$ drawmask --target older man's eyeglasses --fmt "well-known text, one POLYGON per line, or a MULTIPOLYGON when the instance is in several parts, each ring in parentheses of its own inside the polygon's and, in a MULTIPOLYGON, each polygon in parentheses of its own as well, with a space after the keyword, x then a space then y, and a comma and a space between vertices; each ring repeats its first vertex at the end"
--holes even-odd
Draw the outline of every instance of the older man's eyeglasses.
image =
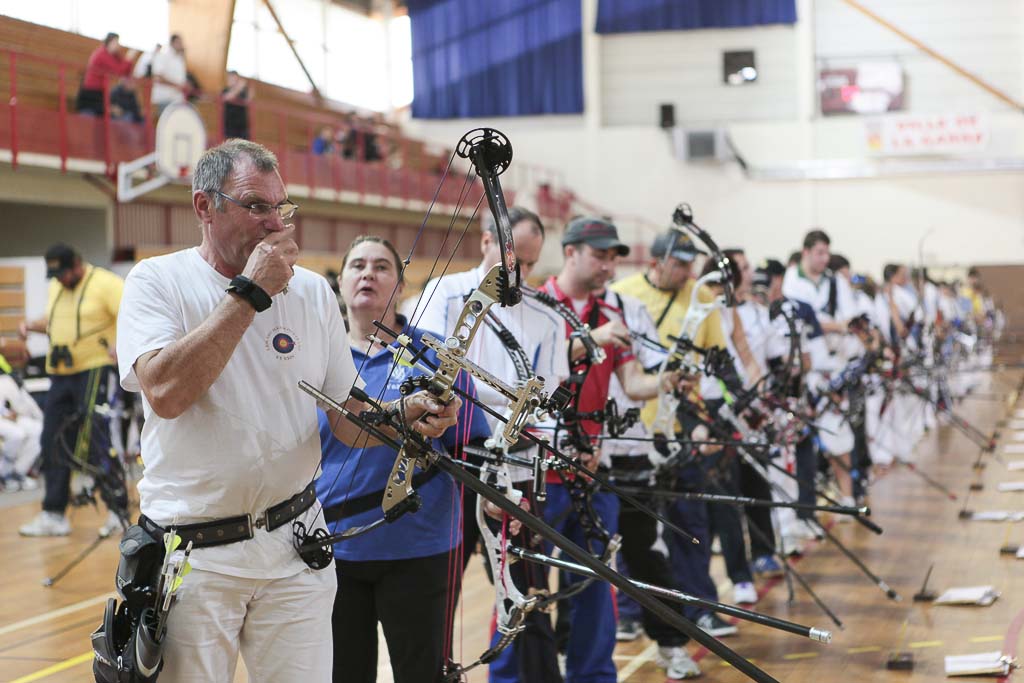
POLYGON ((275 205, 257 202, 246 204, 220 191, 216 191, 217 195, 242 208, 247 209, 253 218, 264 219, 268 217, 275 212, 284 220, 291 219, 299 208, 298 205, 287 200, 275 205))

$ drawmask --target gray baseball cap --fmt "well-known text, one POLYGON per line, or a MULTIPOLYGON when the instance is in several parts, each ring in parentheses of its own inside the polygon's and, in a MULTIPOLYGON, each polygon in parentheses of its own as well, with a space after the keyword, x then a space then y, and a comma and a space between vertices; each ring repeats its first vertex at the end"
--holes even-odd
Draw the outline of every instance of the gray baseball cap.
POLYGON ((572 219, 568 224, 561 241, 562 245, 585 243, 596 249, 615 249, 621 257, 628 255, 631 248, 620 240, 615 225, 603 218, 583 216, 572 219))

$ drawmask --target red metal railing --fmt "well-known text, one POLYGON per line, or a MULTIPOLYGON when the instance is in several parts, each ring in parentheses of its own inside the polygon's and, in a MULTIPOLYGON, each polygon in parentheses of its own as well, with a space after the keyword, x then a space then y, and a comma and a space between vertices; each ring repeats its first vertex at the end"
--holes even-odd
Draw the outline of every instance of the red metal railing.
MULTIPOLYGON (((256 100, 248 104, 250 134, 277 154, 283 176, 289 185, 307 187, 309 196, 417 210, 434 201, 452 207, 461 201, 471 209, 483 191, 478 181, 465 193, 466 161, 457 158, 444 183, 439 183, 452 151, 402 136, 395 128, 345 116, 256 100), (327 153, 314 153, 312 140, 324 125, 345 132, 340 146, 327 153)), ((0 106, 0 148, 9 148, 14 169, 30 154, 48 157, 65 173, 71 162, 97 162, 111 178, 116 175, 117 163, 133 160, 153 151, 154 134, 149 81, 137 82, 137 98, 144 117, 142 124, 113 118, 110 103, 111 82, 103 83, 104 113, 100 116, 69 111, 68 102, 84 72, 84 66, 8 49, 0 49, 0 75, 4 58, 8 63, 8 101, 0 106)), ((575 198, 558 173, 516 160, 501 179, 511 205, 517 192, 535 192, 540 215, 550 221, 561 222, 571 214, 575 198)), ((204 98, 195 103, 206 125, 211 145, 225 139, 223 98, 204 98)))

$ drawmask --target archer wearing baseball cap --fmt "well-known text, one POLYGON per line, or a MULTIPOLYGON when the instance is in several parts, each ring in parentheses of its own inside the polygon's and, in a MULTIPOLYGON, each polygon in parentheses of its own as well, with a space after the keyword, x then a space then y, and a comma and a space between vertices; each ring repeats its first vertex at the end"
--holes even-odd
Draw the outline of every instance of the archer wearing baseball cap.
POLYGON ((651 256, 657 259, 674 258, 686 263, 692 263, 698 255, 707 255, 704 251, 698 249, 689 236, 676 230, 670 230, 657 236, 652 244, 650 251, 651 256))
POLYGON ((615 249, 619 256, 627 256, 630 252, 629 246, 622 242, 619 238, 616 226, 606 219, 595 217, 582 216, 571 219, 568 224, 561 241, 562 247, 573 244, 586 244, 597 250, 615 249))
POLYGON ((71 247, 63 243, 57 243, 50 247, 45 254, 47 269, 46 275, 48 279, 53 278, 60 278, 63 274, 67 273, 75 268, 76 263, 80 263, 80 257, 76 251, 71 247))
MULTIPOLYGON (((58 242, 45 252, 49 290, 45 316, 20 323, 19 332, 24 339, 31 333, 44 334, 50 339, 46 367, 51 383, 45 406, 41 442, 45 493, 40 514, 18 530, 22 536, 66 536, 71 530, 65 512, 71 497, 71 472, 65 443, 76 443, 76 436, 87 424, 95 434, 107 427, 106 418, 95 408, 107 404, 109 377, 114 374, 113 352, 116 341, 116 326, 123 282, 115 273, 84 261, 74 247, 58 242)), ((108 535, 121 528, 127 512, 127 494, 122 484, 102 494, 109 509, 107 522, 100 530, 101 535, 108 535)), ((111 480, 124 481, 118 460, 109 458, 100 440, 85 438, 88 463, 112 467, 111 480)))

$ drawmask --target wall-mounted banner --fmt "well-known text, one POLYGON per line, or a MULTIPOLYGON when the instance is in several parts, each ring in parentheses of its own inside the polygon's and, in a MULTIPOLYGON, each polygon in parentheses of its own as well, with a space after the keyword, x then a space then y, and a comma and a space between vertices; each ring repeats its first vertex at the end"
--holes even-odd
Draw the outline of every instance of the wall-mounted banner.
POLYGON ((902 156, 913 155, 954 155, 980 152, 987 148, 990 138, 989 118, 983 114, 907 114, 873 118, 865 121, 866 140, 869 152, 878 155, 902 156))

